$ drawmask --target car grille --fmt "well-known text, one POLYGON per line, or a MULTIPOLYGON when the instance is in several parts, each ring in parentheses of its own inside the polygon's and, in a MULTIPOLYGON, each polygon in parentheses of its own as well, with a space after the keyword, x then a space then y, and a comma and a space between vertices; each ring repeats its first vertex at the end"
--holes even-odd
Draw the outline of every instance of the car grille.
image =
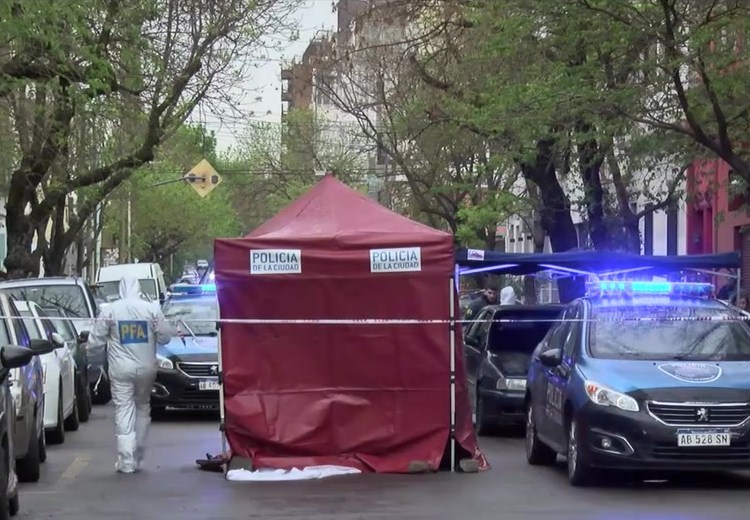
POLYGON ((750 403, 722 404, 723 405, 709 404, 704 405, 696 404, 649 402, 647 406, 650 413, 664 423, 675 426, 715 426, 719 425, 734 426, 741 424, 750 418, 750 403))
POLYGON ((719 460, 728 461, 740 461, 750 459, 750 446, 746 443, 738 444, 734 444, 730 446, 682 447, 678 447, 675 441, 671 443, 658 443, 652 446, 652 456, 657 459, 663 459, 701 461, 715 461, 719 460))
POLYGON ((218 404, 220 399, 219 392, 217 391, 184 390, 182 394, 182 398, 186 401, 198 403, 214 404, 218 404))
POLYGON ((203 378, 214 378, 218 377, 218 363, 184 363, 178 363, 178 368, 189 376, 203 378))

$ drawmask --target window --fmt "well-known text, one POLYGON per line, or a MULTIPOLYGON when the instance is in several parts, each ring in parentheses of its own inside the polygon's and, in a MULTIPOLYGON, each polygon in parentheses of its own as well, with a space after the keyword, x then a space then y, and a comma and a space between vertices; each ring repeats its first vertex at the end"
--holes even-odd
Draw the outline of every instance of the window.
POLYGON ((581 320, 583 316, 582 307, 577 305, 571 315, 570 319, 575 321, 569 322, 569 330, 564 343, 563 352, 563 360, 567 365, 572 366, 575 360, 576 350, 581 338, 581 320))
POLYGON ((22 322, 31 340, 32 339, 44 339, 40 331, 36 321, 30 311, 21 311, 20 314, 22 318, 20 321, 22 322))
POLYGON ((61 308, 73 317, 80 318, 91 318, 86 302, 85 294, 80 286, 72 285, 57 285, 29 286, 7 289, 7 292, 18 300, 34 302, 42 307, 52 306, 61 308))
POLYGON ((557 325, 552 331, 549 342, 549 348, 556 348, 563 349, 566 338, 572 322, 567 322, 573 311, 569 308, 562 314, 562 322, 557 325))

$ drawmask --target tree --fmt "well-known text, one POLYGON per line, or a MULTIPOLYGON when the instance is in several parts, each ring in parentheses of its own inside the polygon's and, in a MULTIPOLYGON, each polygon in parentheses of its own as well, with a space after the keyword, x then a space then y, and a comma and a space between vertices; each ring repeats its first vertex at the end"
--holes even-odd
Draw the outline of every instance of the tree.
POLYGON ((258 123, 251 125, 236 147, 222 157, 220 171, 224 173, 227 184, 231 190, 233 203, 248 231, 271 217, 292 200, 303 193, 318 180, 316 172, 332 171, 342 180, 355 186, 361 186, 366 168, 362 162, 361 144, 351 140, 346 128, 337 123, 329 124, 319 118, 310 110, 295 108, 285 115, 280 125, 273 123, 258 123))
POLYGON ((449 118, 436 117, 435 106, 440 99, 424 85, 408 58, 412 50, 427 41, 426 35, 411 35, 402 21, 408 19, 408 13, 394 14, 390 4, 362 15, 358 23, 358 34, 355 42, 339 43, 335 58, 325 65, 332 73, 319 75, 316 87, 341 110, 350 115, 358 123, 360 132, 377 147, 380 161, 390 163, 384 183, 406 185, 410 196, 406 206, 398 209, 437 228, 448 229, 464 240, 481 243, 484 248, 495 249, 496 227, 512 206, 522 201, 508 190, 513 179, 506 174, 507 162, 498 153, 494 143, 477 134, 466 130, 449 118))
POLYGON ((5 263, 9 277, 36 275, 41 257, 52 275, 61 268, 63 256, 101 201, 131 175, 134 169, 153 161, 157 148, 175 132, 199 104, 226 100, 229 87, 248 75, 248 56, 263 48, 264 36, 285 30, 288 16, 296 5, 294 0, 213 0, 137 0, 127 3, 108 0, 91 0, 53 4, 40 0, 7 3, 0 24, 8 53, 0 62, 0 96, 12 110, 20 158, 11 176, 6 207, 8 254, 5 263), (100 162, 82 160, 81 156, 90 157, 85 140, 74 140, 75 130, 91 126, 98 131, 92 139, 107 150, 100 162), (63 222, 66 201, 73 192, 83 197, 66 227, 63 222), (32 250, 35 234, 39 245, 32 250))
POLYGON ((238 217, 231 205, 227 186, 220 185, 202 199, 187 183, 179 182, 156 186, 161 181, 178 178, 204 158, 215 164, 217 160, 216 151, 216 139, 201 126, 188 125, 182 128, 161 147, 154 162, 138 170, 113 193, 107 209, 107 231, 117 237, 121 258, 137 258, 142 261, 163 263, 173 255, 193 259, 207 256, 214 238, 237 236, 242 230, 238 217), (122 217, 126 214, 128 202, 131 204, 132 222, 131 250, 124 256, 126 223, 122 217))

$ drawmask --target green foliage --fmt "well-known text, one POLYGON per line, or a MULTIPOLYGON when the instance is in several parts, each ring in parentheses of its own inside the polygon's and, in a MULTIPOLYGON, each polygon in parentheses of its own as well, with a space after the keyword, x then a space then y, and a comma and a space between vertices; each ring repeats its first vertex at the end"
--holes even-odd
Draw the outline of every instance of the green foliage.
POLYGON ((319 178, 316 173, 332 170, 343 181, 355 187, 361 186, 362 168, 360 152, 347 141, 347 134, 334 125, 326 125, 309 110, 293 109, 286 115, 282 124, 260 123, 252 125, 237 147, 231 150, 220 159, 220 171, 227 172, 224 176, 234 207, 240 216, 245 231, 249 231, 258 226, 311 187, 319 178))
POLYGON ((126 230, 123 226, 126 216, 128 197, 131 202, 132 225, 131 248, 132 257, 145 261, 154 261, 164 263, 173 254, 180 260, 194 261, 198 258, 211 258, 214 238, 238 236, 242 231, 237 215, 231 204, 228 185, 221 184, 203 199, 187 183, 179 182, 157 186, 153 184, 180 177, 204 158, 216 165, 216 138, 202 127, 189 125, 182 128, 163 146, 153 164, 138 171, 113 194, 113 200, 107 210, 107 232, 117 237, 119 244, 124 245, 126 230))

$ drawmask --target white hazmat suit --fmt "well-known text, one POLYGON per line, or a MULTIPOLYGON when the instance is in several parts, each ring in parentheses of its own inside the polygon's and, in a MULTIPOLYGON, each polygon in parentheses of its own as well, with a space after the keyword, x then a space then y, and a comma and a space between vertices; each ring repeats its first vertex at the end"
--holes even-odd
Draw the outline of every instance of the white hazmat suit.
POLYGON ((115 427, 117 450, 116 471, 123 473, 132 473, 139 469, 143 460, 146 438, 150 424, 150 397, 157 370, 156 348, 169 342, 177 330, 167 323, 160 309, 142 298, 138 278, 127 274, 120 280, 119 291, 120 299, 112 303, 100 313, 89 336, 89 345, 94 348, 108 345, 107 354, 112 397, 115 407, 115 427))
POLYGON ((516 295, 513 286, 506 286, 501 290, 500 297, 500 305, 512 305, 516 304, 516 295))

